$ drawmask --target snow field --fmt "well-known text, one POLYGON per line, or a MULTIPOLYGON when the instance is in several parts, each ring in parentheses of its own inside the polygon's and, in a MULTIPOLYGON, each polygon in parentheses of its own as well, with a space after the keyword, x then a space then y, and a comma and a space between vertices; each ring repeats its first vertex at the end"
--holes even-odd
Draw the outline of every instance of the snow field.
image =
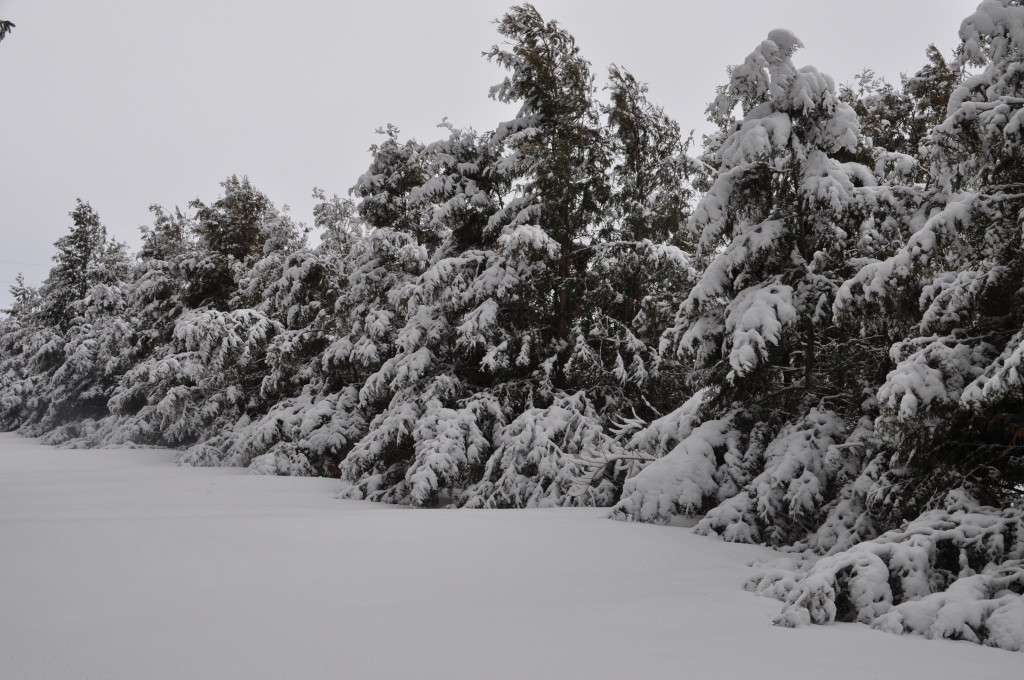
POLYGON ((0 435, 0 679, 323 678, 549 678, 854 679, 1024 678, 1024 655, 963 643, 890 635, 851 623, 791 630, 770 625, 781 603, 742 591, 751 560, 772 559, 777 553, 758 546, 727 544, 680 528, 608 521, 602 509, 560 509, 519 511, 419 510, 337 499, 338 481, 251 475, 237 468, 176 468, 173 452, 158 450, 58 450, 7 434, 0 435))

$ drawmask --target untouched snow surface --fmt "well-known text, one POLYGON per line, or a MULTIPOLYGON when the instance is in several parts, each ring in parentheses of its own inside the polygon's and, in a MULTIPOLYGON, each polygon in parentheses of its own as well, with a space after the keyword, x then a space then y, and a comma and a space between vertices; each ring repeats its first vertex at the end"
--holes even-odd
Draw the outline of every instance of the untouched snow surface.
POLYGON ((683 529, 608 521, 607 510, 453 511, 416 510, 335 499, 339 485, 334 480, 256 476, 242 470, 177 468, 171 451, 58 450, 0 433, 0 679, 295 679, 316 678, 517 679, 664 678, 737 679, 1003 679, 1024 677, 1024 655, 957 642, 893 636, 850 623, 790 630, 770 625, 781 604, 742 591, 750 560, 773 557, 768 549, 724 543, 683 529))

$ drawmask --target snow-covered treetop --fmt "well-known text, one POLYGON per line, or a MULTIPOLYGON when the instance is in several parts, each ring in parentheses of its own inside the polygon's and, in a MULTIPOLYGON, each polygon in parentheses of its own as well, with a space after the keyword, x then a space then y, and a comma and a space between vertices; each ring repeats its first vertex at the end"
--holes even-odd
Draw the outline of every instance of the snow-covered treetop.
POLYGON ((959 33, 962 40, 964 56, 974 65, 982 66, 992 61, 1001 61, 1016 58, 1018 61, 1024 49, 1024 9, 1019 0, 983 0, 974 13, 962 21, 959 33))

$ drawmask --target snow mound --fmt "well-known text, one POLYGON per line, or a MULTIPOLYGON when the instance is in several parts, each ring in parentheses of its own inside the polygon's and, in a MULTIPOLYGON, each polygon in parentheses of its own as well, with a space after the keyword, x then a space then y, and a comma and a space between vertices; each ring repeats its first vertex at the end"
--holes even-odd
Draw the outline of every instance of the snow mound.
POLYGON ((254 458, 248 468, 250 474, 288 476, 313 476, 315 472, 305 455, 298 451, 293 443, 280 443, 266 453, 254 458))
POLYGON ((769 568, 747 584, 748 589, 767 593, 785 600, 785 606, 775 623, 789 627, 854 620, 887 632, 920 634, 928 637, 964 640, 1014 651, 1024 650, 1024 510, 984 508, 972 511, 953 509, 929 511, 899 530, 889 532, 872 541, 862 542, 847 550, 822 558, 802 577, 794 580, 791 569, 769 568))

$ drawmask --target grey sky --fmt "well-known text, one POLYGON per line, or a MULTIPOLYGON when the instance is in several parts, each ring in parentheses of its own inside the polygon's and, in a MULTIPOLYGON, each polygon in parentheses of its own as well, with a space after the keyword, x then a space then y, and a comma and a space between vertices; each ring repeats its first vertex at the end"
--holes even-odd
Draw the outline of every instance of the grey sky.
MULTIPOLYGON (((498 39, 492 23, 512 2, 492 0, 379 1, 272 0, 0 0, 0 16, 18 26, 0 45, 0 307, 10 302, 7 286, 21 270, 31 284, 45 279, 54 241, 66 231, 76 196, 90 201, 114 236, 136 246, 139 225, 149 222, 149 204, 183 205, 193 198, 215 199, 225 176, 244 173, 279 206, 289 204, 296 220, 311 222, 312 187, 344 195, 368 163, 367 148, 377 139, 373 129, 390 122, 425 142, 442 136, 435 126, 446 115, 453 123, 487 130, 512 112, 487 98, 488 88, 504 75, 479 55, 498 39)), ((932 41, 947 52, 956 44, 959 23, 978 4, 973 0, 861 0, 856 3, 752 0, 673 2, 663 0, 597 1, 539 0, 534 3, 547 19, 556 19, 572 33, 600 79, 609 63, 619 63, 650 84, 651 97, 686 128, 704 129, 703 109, 725 77, 725 66, 741 61, 773 28, 789 28, 807 45, 794 59, 798 65, 812 64, 842 83, 868 67, 892 80, 923 65, 925 47, 932 41)))

